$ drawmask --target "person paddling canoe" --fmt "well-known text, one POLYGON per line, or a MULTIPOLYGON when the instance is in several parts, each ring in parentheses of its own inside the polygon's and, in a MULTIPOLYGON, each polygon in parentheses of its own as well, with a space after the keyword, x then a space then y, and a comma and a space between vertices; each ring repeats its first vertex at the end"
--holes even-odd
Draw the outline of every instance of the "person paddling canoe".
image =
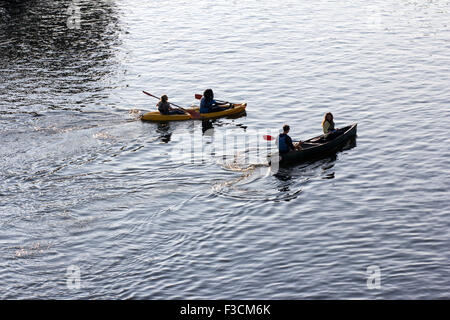
POLYGON ((277 145, 280 153, 286 153, 292 151, 301 149, 301 147, 302 141, 297 142, 299 143, 293 144, 291 137, 288 134, 290 130, 290 126, 286 124, 286 125, 283 126, 283 133, 280 133, 279 137, 278 138, 277 145))
POLYGON ((228 103, 220 103, 215 100, 214 99, 214 94, 212 90, 213 89, 206 89, 203 94, 203 96, 200 103, 200 113, 205 113, 218 112, 223 111, 228 109, 233 106, 232 105, 228 103))
POLYGON ((185 112, 179 109, 175 109, 171 107, 169 102, 168 101, 168 96, 166 95, 162 95, 164 96, 161 96, 160 100, 156 105, 158 109, 159 112, 163 115, 168 115, 185 114, 185 112))

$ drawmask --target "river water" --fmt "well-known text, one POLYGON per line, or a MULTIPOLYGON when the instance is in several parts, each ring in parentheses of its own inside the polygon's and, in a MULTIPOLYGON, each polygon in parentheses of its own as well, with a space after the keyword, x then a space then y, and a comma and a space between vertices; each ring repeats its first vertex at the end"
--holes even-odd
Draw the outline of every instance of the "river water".
POLYGON ((0 1, 0 219, 0 298, 113 299, 228 299, 413 299, 450 298, 449 172, 450 154, 447 122, 450 117, 450 1, 430 1, 278 1, 139 1, 135 0, 73 1, 0 1), (337 127, 358 122, 357 145, 323 160, 282 169, 274 175, 264 158, 276 145, 261 139, 262 134, 276 134, 283 124, 290 123, 293 138, 306 139, 320 134, 322 117, 327 110, 333 112, 337 127), (143 89, 157 95, 168 94, 170 101, 186 107, 195 102, 194 94, 213 87, 217 99, 248 103, 246 116, 207 123, 196 121, 161 124, 140 122, 138 115, 155 108, 156 100, 141 93, 143 89))

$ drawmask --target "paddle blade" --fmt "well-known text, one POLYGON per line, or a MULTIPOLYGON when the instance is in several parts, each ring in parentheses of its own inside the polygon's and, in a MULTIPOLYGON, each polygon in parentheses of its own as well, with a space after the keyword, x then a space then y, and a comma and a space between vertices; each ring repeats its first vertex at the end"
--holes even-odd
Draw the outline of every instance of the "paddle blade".
POLYGON ((199 99, 198 100, 202 99, 202 95, 200 94, 195 94, 195 99, 199 99))
POLYGON ((269 135, 263 135, 263 138, 268 141, 271 141, 275 139, 273 136, 269 135))
POLYGON ((201 117, 201 115, 197 112, 195 110, 191 110, 187 109, 185 111, 190 114, 193 119, 200 119, 201 117))

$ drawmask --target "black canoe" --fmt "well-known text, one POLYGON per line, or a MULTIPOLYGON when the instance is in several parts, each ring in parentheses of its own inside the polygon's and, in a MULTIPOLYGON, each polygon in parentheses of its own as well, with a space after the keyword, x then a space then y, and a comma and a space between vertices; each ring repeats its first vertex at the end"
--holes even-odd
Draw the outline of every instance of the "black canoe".
POLYGON ((325 157, 335 153, 344 147, 351 140, 356 136, 357 128, 357 123, 339 129, 335 132, 330 134, 325 134, 306 140, 301 145, 302 149, 281 154, 277 153, 268 156, 269 164, 275 156, 280 158, 280 165, 283 164, 299 163, 305 161, 325 157))

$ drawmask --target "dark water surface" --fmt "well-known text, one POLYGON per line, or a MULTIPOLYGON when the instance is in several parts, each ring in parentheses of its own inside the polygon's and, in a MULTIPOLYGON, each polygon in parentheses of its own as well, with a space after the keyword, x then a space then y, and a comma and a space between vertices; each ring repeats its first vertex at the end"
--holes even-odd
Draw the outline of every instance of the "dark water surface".
POLYGON ((446 1, 331 1, 196 1, 86 1, 0 1, 0 298, 148 298, 203 298, 269 299, 450 298, 449 172, 450 158, 448 121, 450 117, 450 3, 446 1), (291 136, 302 139, 320 134, 322 116, 332 110, 338 127, 358 122, 357 145, 332 157, 271 173, 264 159, 272 144, 260 139, 263 133, 275 133, 285 123, 291 124, 291 136), (221 119, 209 125, 200 121, 163 124, 141 123, 138 114, 154 108, 155 100, 140 93, 168 94, 172 101, 187 107, 206 87, 213 87, 218 98, 248 102, 247 115, 236 119, 221 119), (366 269, 372 265, 381 268, 381 289, 368 289, 366 269), (71 270, 80 271, 80 282, 72 276, 71 270))

